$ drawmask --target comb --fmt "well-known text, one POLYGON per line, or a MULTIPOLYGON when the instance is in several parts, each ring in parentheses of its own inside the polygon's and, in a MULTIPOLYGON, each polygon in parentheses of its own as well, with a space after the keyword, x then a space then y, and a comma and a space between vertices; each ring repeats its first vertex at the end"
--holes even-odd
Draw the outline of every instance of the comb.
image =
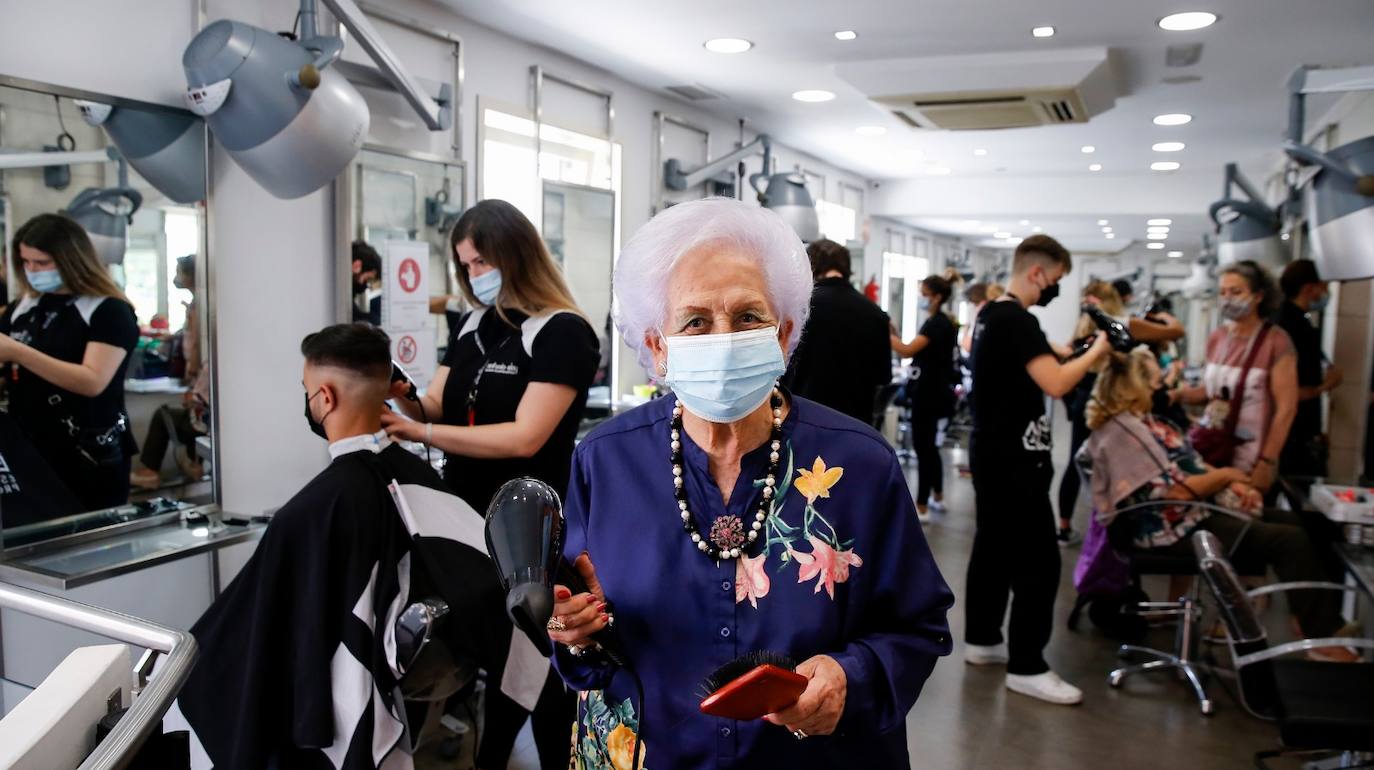
POLYGON ((701 682, 700 693, 703 697, 700 706, 701 712, 713 716, 742 721, 754 720, 786 708, 796 702, 806 688, 808 680, 795 672, 796 664, 787 656, 772 651, 761 650, 746 654, 719 667, 701 682))

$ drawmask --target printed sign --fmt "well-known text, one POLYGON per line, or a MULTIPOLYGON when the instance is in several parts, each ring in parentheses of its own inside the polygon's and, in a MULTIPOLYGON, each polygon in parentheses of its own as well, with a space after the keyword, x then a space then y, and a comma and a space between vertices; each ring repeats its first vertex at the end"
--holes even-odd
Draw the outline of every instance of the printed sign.
POLYGON ((406 334, 400 337, 396 344, 396 357, 399 362, 404 365, 412 365, 416 359, 418 346, 414 336, 406 334))
POLYGON ((382 320, 384 328, 389 332, 404 330, 414 331, 425 327, 428 320, 428 283, 429 245, 423 242, 390 240, 383 243, 384 269, 387 277, 382 299, 383 307, 382 320))
POLYGON ((402 366, 420 390, 427 389, 434 376, 438 366, 436 338, 436 328, 432 325, 413 332, 390 332, 391 340, 391 355, 394 361, 402 366))

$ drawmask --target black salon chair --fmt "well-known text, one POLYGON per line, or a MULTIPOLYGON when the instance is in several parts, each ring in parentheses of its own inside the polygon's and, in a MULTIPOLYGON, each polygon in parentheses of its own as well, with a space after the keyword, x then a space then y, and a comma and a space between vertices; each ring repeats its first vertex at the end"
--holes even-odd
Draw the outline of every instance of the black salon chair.
MULTIPOLYGON (((1253 715, 1277 722, 1282 748, 1255 753, 1254 762, 1260 770, 1267 770, 1266 760, 1283 756, 1374 752, 1374 663, 1332 663, 1283 657, 1291 654, 1324 647, 1342 646, 1374 650, 1374 640, 1347 638, 1304 639, 1271 647, 1251 600, 1257 595, 1296 590, 1357 590, 1342 584, 1318 582, 1282 583, 1246 591, 1216 536, 1207 532, 1197 532, 1191 538, 1200 574, 1214 596, 1227 630, 1227 641, 1234 659, 1241 703, 1253 715)), ((1360 764, 1343 764, 1339 767, 1370 767, 1367 761, 1360 764)))
MULTIPOLYGON (((444 719, 445 706, 452 700, 464 700, 461 696, 472 688, 479 672, 476 666, 455 653, 443 640, 441 632, 450 613, 449 605, 440 598, 429 598, 409 605, 394 622, 396 663, 403 673, 398 686, 398 694, 404 704, 405 730, 402 747, 412 755, 424 744, 446 732, 454 733, 453 723, 444 719)), ((451 752, 456 757, 456 745, 451 752)))

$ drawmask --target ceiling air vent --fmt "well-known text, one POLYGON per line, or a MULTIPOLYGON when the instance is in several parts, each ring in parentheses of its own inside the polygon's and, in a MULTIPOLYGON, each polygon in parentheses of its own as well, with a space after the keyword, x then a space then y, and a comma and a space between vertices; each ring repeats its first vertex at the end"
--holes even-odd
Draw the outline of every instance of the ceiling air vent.
POLYGON ((1193 44, 1181 44, 1168 46, 1166 53, 1166 65, 1170 67, 1184 67, 1196 65, 1200 60, 1203 46, 1200 42, 1193 44))
POLYGON ((698 84, 694 85, 678 85, 665 87, 667 90, 680 97, 690 101, 700 101, 718 99, 721 95, 701 85, 698 84))
POLYGON ((985 130, 1076 123, 1083 123, 1114 105, 1117 88, 1111 72, 1107 48, 999 54, 986 54, 854 62, 837 65, 837 74, 863 91, 871 99, 916 129, 985 130))

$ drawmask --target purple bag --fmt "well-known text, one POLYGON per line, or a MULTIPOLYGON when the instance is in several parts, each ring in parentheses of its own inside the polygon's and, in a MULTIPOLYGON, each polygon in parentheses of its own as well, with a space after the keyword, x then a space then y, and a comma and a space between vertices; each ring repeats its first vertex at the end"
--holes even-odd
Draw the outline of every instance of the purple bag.
POLYGON ((1111 547, 1106 529, 1093 514, 1081 547, 1080 555, 1074 570, 1074 585, 1080 595, 1092 597, 1109 597, 1122 595, 1130 585, 1130 565, 1111 547))

